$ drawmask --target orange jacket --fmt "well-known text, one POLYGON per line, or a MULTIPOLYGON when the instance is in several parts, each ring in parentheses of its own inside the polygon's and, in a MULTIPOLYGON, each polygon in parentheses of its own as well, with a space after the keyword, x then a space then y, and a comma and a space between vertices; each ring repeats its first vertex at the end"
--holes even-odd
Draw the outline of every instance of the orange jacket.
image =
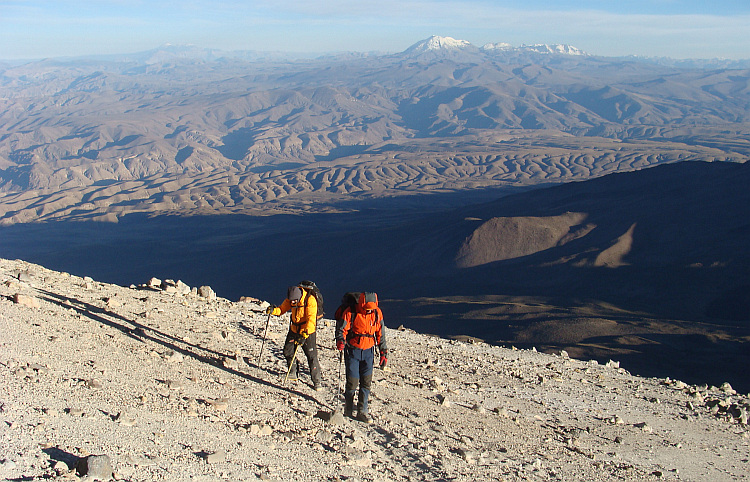
POLYGON ((383 315, 381 310, 377 305, 377 301, 373 302, 365 302, 366 293, 362 293, 354 313, 349 308, 344 312, 341 324, 337 331, 336 338, 344 340, 351 346, 365 350, 377 345, 382 353, 387 351, 386 339, 384 330, 383 315))
POLYGON ((316 331, 317 311, 317 301, 314 295, 301 287, 302 293, 301 301, 298 305, 296 301, 294 305, 289 299, 285 299, 283 303, 272 311, 273 315, 279 316, 291 310, 290 321, 290 329, 293 333, 300 334, 306 337, 316 331))

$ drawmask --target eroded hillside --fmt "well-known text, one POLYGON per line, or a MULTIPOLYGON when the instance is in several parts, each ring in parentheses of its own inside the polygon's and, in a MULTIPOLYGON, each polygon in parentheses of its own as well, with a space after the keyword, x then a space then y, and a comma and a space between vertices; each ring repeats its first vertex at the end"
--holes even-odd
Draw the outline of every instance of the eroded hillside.
POLYGON ((146 62, 132 58, 104 61, 43 61, 2 69, 0 76, 0 220, 3 224, 55 219, 96 219, 113 221, 130 212, 195 214, 241 212, 248 214, 329 209, 343 199, 363 196, 384 197, 428 191, 455 192, 488 186, 525 185, 576 180, 682 160, 745 161, 749 153, 747 70, 692 70, 611 59, 538 54, 522 56, 486 51, 459 55, 403 53, 398 55, 333 58, 293 62, 170 59, 155 54, 146 62))

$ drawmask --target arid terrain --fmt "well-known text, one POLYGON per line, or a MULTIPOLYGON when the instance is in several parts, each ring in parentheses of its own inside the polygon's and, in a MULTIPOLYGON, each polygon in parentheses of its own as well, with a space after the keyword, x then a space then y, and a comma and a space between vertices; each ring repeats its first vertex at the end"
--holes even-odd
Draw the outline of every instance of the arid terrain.
POLYGON ((571 49, 463 47, 434 49, 430 38, 394 55, 350 54, 303 60, 171 46, 137 54, 99 58, 53 59, 0 66, 0 256, 125 286, 148 273, 213 286, 219 296, 235 301, 245 293, 271 301, 300 279, 314 279, 334 303, 344 291, 363 288, 377 291, 388 301, 391 318, 420 333, 558 353, 565 349, 574 359, 619 360, 627 370, 643 376, 676 377, 693 384, 728 382, 748 392, 750 293, 748 162, 750 155, 750 73, 746 62, 652 60, 593 57, 571 49))
MULTIPOLYGON (((750 475, 748 416, 750 399, 729 385, 688 384, 676 378, 644 378, 631 375, 615 361, 604 363, 569 358, 567 353, 550 354, 426 336, 390 324, 388 369, 376 370, 371 409, 375 421, 370 425, 341 417, 341 373, 330 319, 321 322, 318 336, 325 391, 313 392, 307 378, 285 384, 281 345, 289 320, 262 314, 267 302, 250 299, 239 303, 216 297, 210 286, 190 287, 179 281, 149 279, 124 287, 59 272, 26 262, 0 259, 0 475, 5 480, 61 480, 188 481, 241 480, 541 480, 746 480, 750 475)), ((390 303, 381 304, 388 324, 390 303)))
POLYGON ((678 161, 745 161, 750 153, 748 69, 682 67, 645 61, 486 48, 432 49, 428 39, 401 53, 389 55, 349 55, 300 60, 259 60, 197 49, 169 47, 136 55, 96 59, 53 59, 0 67, 0 224, 57 220, 117 220, 129 214, 261 214, 323 212, 340 209, 339 204, 354 199, 401 197, 415 194, 468 192, 481 188, 524 187, 579 180, 678 161))

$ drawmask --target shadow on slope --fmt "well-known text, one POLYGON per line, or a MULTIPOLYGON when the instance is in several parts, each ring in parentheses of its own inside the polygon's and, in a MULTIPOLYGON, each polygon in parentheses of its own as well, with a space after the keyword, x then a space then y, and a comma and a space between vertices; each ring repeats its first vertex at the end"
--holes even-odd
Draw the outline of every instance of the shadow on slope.
POLYGON ((497 343, 568 352, 579 357, 620 360, 625 368, 644 374, 671 376, 685 372, 685 381, 720 383, 722 376, 741 389, 750 390, 743 369, 747 364, 750 321, 745 294, 750 283, 750 164, 681 163, 507 196, 491 203, 439 212, 424 206, 410 211, 398 210, 398 202, 378 210, 376 201, 355 213, 296 216, 126 217, 118 224, 88 223, 56 223, 2 227, 0 256, 22 258, 54 269, 121 284, 145 282, 151 276, 180 279, 192 286, 210 284, 220 296, 236 299, 245 294, 280 304, 288 285, 303 279, 314 279, 323 291, 330 317, 344 291, 370 289, 380 293, 387 323, 441 336, 470 336, 497 343), (472 254, 473 264, 456 264, 460 254, 472 254), (529 229, 511 229, 514 220, 525 219, 529 229), (496 247, 508 244, 516 247, 498 254, 496 247), (482 236, 471 238, 481 228, 482 236))

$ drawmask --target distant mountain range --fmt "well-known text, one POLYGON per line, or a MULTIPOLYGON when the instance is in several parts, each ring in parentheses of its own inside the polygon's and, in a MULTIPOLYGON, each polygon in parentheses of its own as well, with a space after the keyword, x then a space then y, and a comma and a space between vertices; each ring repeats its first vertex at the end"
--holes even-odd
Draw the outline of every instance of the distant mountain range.
MULTIPOLYGON (((103 61, 120 62, 134 62, 151 64, 168 62, 193 60, 210 62, 219 60, 272 61, 293 61, 336 58, 347 59, 385 56, 390 54, 382 52, 350 52, 326 53, 249 50, 238 50, 230 51, 206 48, 193 45, 165 44, 152 50, 128 54, 93 55, 78 57, 57 58, 57 60, 68 62, 103 61)), ((432 51, 446 51, 483 52, 487 54, 517 54, 521 53, 570 55, 577 56, 595 56, 573 46, 564 44, 536 44, 515 46, 505 42, 488 43, 478 47, 465 40, 435 35, 416 43, 397 55, 401 56, 432 51)), ((705 59, 700 58, 676 59, 665 57, 647 57, 634 55, 623 57, 597 57, 602 59, 647 62, 677 67, 706 69, 727 68, 733 69, 750 68, 750 58, 736 60, 719 58, 705 59)), ((34 60, 18 61, 11 61, 0 59, 0 66, 26 64, 34 60)))
POLYGON ((142 54, 84 59, 50 59, 0 69, 0 222, 7 224, 52 219, 116 219, 133 212, 195 214, 301 212, 336 210, 346 201, 434 192, 473 192, 578 180, 680 160, 745 161, 750 153, 750 70, 677 68, 652 62, 595 57, 568 46, 509 46, 497 43, 480 47, 446 37, 431 37, 398 54, 349 54, 291 61, 271 54, 227 53, 193 47, 169 46, 142 54))

